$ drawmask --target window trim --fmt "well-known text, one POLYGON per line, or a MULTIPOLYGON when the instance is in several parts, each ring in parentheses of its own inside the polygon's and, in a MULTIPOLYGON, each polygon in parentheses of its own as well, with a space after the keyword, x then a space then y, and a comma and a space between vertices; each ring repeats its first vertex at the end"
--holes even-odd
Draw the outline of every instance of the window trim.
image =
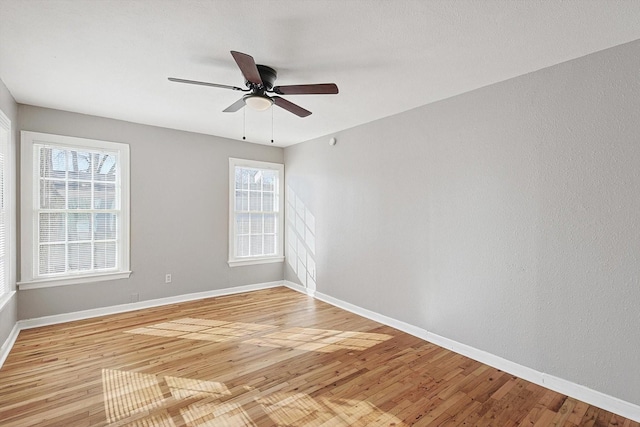
POLYGON ((228 260, 228 266, 233 267, 282 262, 285 260, 284 253, 284 164, 236 158, 229 157, 229 180, 228 184, 229 194, 229 200, 228 209, 229 213, 228 260), (276 255, 271 256, 235 257, 235 170, 236 166, 243 167, 262 169, 274 170, 278 172, 277 198, 278 214, 278 218, 276 222, 277 231, 276 248, 276 255))
POLYGON ((21 131, 21 180, 20 185, 23 190, 21 194, 21 281, 17 283, 20 290, 59 286, 127 278, 131 275, 130 266, 130 169, 129 144, 75 137, 27 131, 21 131), (121 198, 121 216, 119 269, 103 273, 94 271, 89 273, 75 272, 55 277, 37 277, 35 270, 35 257, 37 229, 37 221, 34 204, 38 199, 35 184, 35 174, 40 166, 34 163, 38 160, 34 157, 34 144, 45 143, 75 149, 101 149, 118 152, 120 162, 121 198))

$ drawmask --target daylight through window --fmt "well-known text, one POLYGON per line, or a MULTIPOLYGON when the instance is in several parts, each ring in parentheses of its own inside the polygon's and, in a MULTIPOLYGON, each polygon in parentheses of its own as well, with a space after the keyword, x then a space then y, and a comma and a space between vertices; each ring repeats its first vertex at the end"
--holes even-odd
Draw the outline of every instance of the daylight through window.
POLYGON ((43 276, 71 272, 85 272, 111 270, 117 268, 117 241, 120 216, 117 189, 117 173, 118 153, 87 151, 81 151, 37 144, 39 171, 38 248, 38 276, 43 276))
POLYGON ((62 278, 74 276, 100 275, 128 270, 128 197, 123 196, 128 193, 128 145, 103 142, 50 135, 36 134, 31 141, 33 176, 32 220, 33 225, 32 272, 34 280, 62 278), (53 140, 68 138, 73 145, 53 140))
POLYGON ((235 264, 265 262, 282 261, 282 207, 283 165, 271 163, 234 159, 230 159, 230 245, 229 264, 235 264))

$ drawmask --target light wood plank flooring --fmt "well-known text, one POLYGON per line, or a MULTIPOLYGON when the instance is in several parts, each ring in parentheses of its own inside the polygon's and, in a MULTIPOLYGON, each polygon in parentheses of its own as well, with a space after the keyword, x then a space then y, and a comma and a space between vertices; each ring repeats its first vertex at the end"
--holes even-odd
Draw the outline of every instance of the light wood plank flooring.
POLYGON ((640 427, 640 424, 543 388, 404 333, 347 312, 285 288, 273 289, 203 300, 22 331, 0 372, 0 426, 400 426, 607 426, 640 427))

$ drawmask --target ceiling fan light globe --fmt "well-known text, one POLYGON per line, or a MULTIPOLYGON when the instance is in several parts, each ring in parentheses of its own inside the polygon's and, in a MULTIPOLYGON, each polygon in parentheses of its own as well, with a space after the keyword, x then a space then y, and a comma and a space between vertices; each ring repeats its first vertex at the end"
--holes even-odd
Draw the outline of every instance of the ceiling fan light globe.
POLYGON ((249 96, 245 98, 245 102, 247 106, 256 111, 264 111, 268 109, 274 103, 270 98, 261 96, 253 95, 254 96, 249 96))

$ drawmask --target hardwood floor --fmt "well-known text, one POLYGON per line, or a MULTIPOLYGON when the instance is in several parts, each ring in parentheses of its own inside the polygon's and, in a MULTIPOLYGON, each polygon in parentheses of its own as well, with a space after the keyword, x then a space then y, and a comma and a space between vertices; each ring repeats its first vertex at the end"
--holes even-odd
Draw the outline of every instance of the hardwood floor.
POLYGON ((334 307, 285 288, 273 289, 179 304, 22 331, 0 372, 0 426, 411 426, 607 426, 640 427, 640 424, 543 388, 404 333, 334 307))

